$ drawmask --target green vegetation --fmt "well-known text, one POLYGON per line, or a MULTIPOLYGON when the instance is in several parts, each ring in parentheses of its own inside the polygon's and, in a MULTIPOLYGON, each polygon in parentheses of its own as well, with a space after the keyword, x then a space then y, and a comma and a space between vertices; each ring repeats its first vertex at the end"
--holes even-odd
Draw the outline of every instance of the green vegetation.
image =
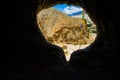
POLYGON ((92 22, 88 22, 85 18, 84 11, 82 13, 82 18, 85 22, 86 23, 88 28, 87 29, 89 33, 97 33, 97 31, 96 27, 92 22))
POLYGON ((84 12, 82 12, 82 19, 85 19, 84 12))
POLYGON ((87 28, 89 33, 97 33, 97 31, 96 27, 91 24, 87 24, 88 28, 87 28))

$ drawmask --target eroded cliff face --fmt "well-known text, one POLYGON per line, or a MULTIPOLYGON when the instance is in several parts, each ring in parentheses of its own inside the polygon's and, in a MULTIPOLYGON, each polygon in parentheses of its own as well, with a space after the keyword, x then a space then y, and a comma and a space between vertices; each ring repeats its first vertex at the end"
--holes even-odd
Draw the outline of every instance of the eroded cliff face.
POLYGON ((45 9, 41 11, 37 14, 37 20, 38 20, 37 22, 40 28, 47 40, 53 43, 57 43, 72 44, 85 44, 90 43, 89 38, 90 40, 90 36, 88 30, 87 32, 87 28, 86 21, 84 19, 76 18, 71 17, 67 15, 62 12, 59 11, 52 8, 47 8, 49 9, 45 9))

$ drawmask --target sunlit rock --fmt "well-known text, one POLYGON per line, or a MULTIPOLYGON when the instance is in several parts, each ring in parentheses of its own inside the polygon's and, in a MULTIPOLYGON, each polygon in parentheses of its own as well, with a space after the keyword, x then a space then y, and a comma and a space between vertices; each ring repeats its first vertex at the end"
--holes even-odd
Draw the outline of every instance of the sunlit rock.
POLYGON ((38 24, 41 30, 49 42, 51 42, 57 44, 61 43, 66 44, 75 44, 73 45, 82 44, 87 44, 89 42, 90 36, 88 30, 87 32, 87 28, 86 21, 84 19, 76 18, 71 17, 59 11, 52 8, 47 8, 49 9, 45 9, 39 12, 37 16, 38 24))

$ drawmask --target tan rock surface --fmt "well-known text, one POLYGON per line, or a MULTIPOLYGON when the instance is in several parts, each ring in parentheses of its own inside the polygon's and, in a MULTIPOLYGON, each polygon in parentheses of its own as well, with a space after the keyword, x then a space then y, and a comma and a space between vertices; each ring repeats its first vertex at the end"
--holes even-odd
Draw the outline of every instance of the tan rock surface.
POLYGON ((73 44, 86 44, 89 39, 89 33, 87 32, 87 28, 86 24, 84 20, 79 18, 74 18, 67 15, 62 12, 59 11, 52 8, 47 8, 49 9, 45 9, 41 11, 37 14, 37 20, 38 20, 37 22, 41 30, 47 39, 49 41, 56 44, 60 43, 73 44), (82 25, 82 28, 80 28, 80 25, 82 25))

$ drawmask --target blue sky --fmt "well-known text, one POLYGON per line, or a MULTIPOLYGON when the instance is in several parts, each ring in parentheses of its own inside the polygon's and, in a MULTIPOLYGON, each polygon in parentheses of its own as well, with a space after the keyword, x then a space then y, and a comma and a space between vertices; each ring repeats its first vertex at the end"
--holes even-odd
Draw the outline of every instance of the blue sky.
POLYGON ((69 6, 66 4, 58 4, 52 7, 63 12, 65 7, 69 6))
POLYGON ((58 4, 52 7, 63 12, 69 15, 75 14, 78 13, 76 14, 81 14, 81 13, 83 9, 81 7, 77 6, 70 5, 64 4, 58 4))

